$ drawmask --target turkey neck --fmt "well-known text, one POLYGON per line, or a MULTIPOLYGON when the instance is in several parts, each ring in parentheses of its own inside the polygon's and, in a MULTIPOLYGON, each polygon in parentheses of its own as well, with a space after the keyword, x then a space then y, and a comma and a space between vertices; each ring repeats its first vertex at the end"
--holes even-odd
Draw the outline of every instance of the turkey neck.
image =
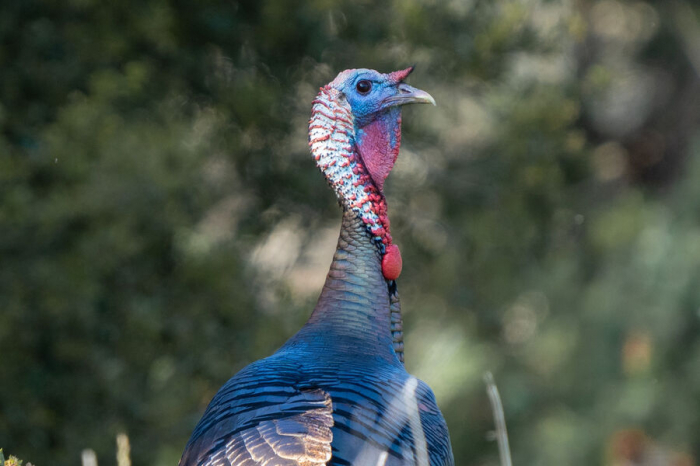
POLYGON ((290 343, 305 343, 329 351, 356 354, 361 353, 384 358, 393 362, 398 362, 393 346, 390 319, 390 296, 381 269, 381 254, 370 238, 364 223, 352 210, 344 209, 338 244, 322 291, 314 311, 304 327, 290 343))
MULTIPOLYGON (((385 199, 359 153, 357 131, 352 111, 345 98, 334 87, 323 87, 314 101, 309 127, 309 144, 314 160, 336 194, 343 208, 343 217, 338 245, 324 286, 316 307, 304 328, 289 342, 288 346, 309 347, 325 352, 359 355, 359 353, 381 357, 398 363, 403 348, 400 319, 397 327, 398 295, 390 290, 382 272, 382 257, 391 242, 385 199)), ((374 171, 382 183, 390 167, 374 171)))

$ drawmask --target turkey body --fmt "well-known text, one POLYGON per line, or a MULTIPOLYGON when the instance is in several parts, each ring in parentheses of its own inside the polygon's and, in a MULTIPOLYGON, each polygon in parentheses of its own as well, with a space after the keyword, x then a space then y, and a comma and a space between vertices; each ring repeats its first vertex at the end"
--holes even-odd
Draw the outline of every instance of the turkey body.
POLYGON ((426 384, 410 376, 401 366, 351 353, 339 354, 331 351, 320 357, 298 350, 283 349, 274 355, 248 366, 228 382, 216 396, 194 435, 191 449, 185 458, 195 460, 190 464, 215 465, 246 465, 263 464, 293 466, 302 465, 453 465, 446 427, 431 391, 426 384), (273 423, 268 427, 275 432, 266 438, 259 426, 266 421, 287 419, 294 424, 294 434, 317 435, 314 445, 300 446, 286 440, 273 423), (305 418, 298 413, 313 413, 305 418), (325 434, 319 431, 329 429, 325 434))
POLYGON ((398 246, 392 245, 382 185, 398 153, 400 137, 400 115, 397 104, 433 100, 431 96, 402 83, 411 69, 384 75, 371 70, 347 70, 319 93, 310 122, 310 139, 315 159, 341 201, 343 216, 337 247, 321 295, 307 323, 273 355, 249 365, 228 381, 214 397, 194 431, 181 458, 180 466, 318 466, 322 465, 421 466, 449 466, 454 464, 447 428, 430 387, 404 370, 400 312, 395 280, 402 266, 398 246), (366 98, 374 84, 382 93, 376 100, 377 111, 366 98), (361 141, 368 141, 363 155, 361 141), (355 118, 363 118, 361 127, 355 118))
POLYGON ((390 305, 375 247, 365 239, 364 225, 350 212, 345 212, 339 242, 321 297, 309 322, 274 355, 249 365, 227 382, 216 395, 196 428, 181 460, 181 465, 226 466, 251 465, 395 465, 440 466, 453 464, 447 428, 431 390, 425 383, 409 375, 394 351, 389 330, 390 305), (288 421, 288 430, 278 428, 280 421, 288 421))

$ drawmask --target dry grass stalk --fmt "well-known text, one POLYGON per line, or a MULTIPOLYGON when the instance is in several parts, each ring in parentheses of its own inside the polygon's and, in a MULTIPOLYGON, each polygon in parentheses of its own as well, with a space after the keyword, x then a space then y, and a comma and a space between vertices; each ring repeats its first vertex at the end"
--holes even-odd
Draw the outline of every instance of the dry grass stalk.
POLYGON ((493 375, 490 371, 484 374, 484 380, 487 386, 487 391, 492 408, 496 428, 495 437, 498 443, 501 466, 512 466, 512 461, 510 452, 509 443, 503 408, 499 392, 495 383, 493 375))

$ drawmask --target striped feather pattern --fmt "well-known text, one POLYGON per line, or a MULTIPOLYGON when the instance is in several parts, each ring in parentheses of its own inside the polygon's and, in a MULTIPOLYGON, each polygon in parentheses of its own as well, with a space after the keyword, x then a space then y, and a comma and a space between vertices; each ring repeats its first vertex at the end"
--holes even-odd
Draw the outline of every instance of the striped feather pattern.
POLYGON ((401 364, 381 363, 371 358, 359 359, 329 352, 323 357, 310 361, 307 352, 296 347, 282 350, 274 355, 249 366, 228 382, 215 397, 194 433, 180 464, 209 466, 270 465, 300 466, 305 465, 453 465, 446 426, 438 409, 433 395, 427 385, 406 373, 401 364))

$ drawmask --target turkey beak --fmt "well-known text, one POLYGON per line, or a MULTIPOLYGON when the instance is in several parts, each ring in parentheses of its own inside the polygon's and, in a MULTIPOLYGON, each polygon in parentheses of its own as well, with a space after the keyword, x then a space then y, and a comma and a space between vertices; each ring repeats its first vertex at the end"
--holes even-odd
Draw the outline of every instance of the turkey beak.
POLYGON ((436 105, 434 98, 428 93, 404 83, 400 83, 398 86, 398 93, 394 96, 387 98, 385 102, 387 108, 388 107, 417 103, 422 103, 436 105))

